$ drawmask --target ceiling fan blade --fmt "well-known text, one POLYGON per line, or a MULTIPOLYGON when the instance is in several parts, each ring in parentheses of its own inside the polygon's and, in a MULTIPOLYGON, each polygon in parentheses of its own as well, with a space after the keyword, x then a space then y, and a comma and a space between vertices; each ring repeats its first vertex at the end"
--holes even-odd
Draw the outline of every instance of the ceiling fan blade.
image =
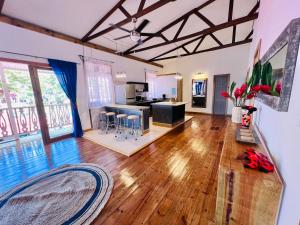
POLYGON ((150 21, 146 19, 144 19, 141 23, 136 29, 137 32, 141 32, 148 24, 150 21))
POLYGON ((126 29, 121 27, 114 24, 109 24, 110 26, 115 28, 120 29, 126 32, 130 33, 132 32, 126 29))
POLYGON ((124 35, 126 36, 122 36, 114 39, 115 40, 119 40, 125 38, 130 37, 130 35, 124 35))
POLYGON ((138 43, 137 41, 138 45, 144 44, 143 43, 142 39, 139 39, 138 43))

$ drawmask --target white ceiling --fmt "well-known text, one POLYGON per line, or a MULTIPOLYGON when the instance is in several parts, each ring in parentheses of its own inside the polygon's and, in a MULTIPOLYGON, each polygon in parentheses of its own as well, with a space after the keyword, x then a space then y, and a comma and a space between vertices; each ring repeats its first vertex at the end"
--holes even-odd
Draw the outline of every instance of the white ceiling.
MULTIPOLYGON (((29 22, 59 32, 79 38, 83 37, 119 0, 27 0, 6 0, 4 4, 3 14, 29 22)), ((138 24, 144 19, 148 19, 150 22, 143 32, 155 33, 168 24, 189 11, 199 6, 208 0, 179 0, 167 4, 138 19, 138 24)), ((227 21, 228 17, 229 0, 217 0, 199 11, 216 25, 227 21)), ((124 31, 116 29, 102 36, 92 40, 91 42, 102 45, 109 48, 115 49, 117 44, 119 50, 124 51, 131 47, 135 44, 128 38, 123 39, 116 42, 113 39, 128 34, 124 31)), ((257 0, 235 0, 234 4, 233 19, 246 16, 256 4, 257 0)), ((188 20, 180 34, 179 37, 199 31, 209 26, 196 16, 192 15, 188 20)), ((134 53, 133 55, 146 59, 150 59, 179 45, 185 43, 190 40, 183 41, 156 48, 141 52, 134 53)), ((110 23, 116 23, 126 18, 120 10, 116 10, 94 33, 102 30, 108 27, 110 23)), ((253 21, 251 21, 237 26, 237 41, 242 40, 248 35, 252 28, 253 21)), ((223 44, 230 43, 232 36, 232 27, 213 33, 223 44)), ((130 14, 136 13, 141 0, 126 0, 123 6, 130 14)), ((208 36, 203 42, 199 50, 216 46, 216 42, 208 36)), ((168 38, 174 37, 181 23, 180 23, 162 33, 168 38)), ((136 49, 164 42, 162 38, 157 37, 150 40, 136 49)), ((159 0, 147 0, 144 8, 158 1, 159 0)), ((193 43, 185 47, 189 50, 194 48, 197 43, 193 43)), ((132 23, 122 26, 130 30, 132 29, 132 23)), ((175 52, 180 54, 183 53, 181 49, 175 52)), ((165 56, 170 56, 175 53, 171 53, 165 56)))

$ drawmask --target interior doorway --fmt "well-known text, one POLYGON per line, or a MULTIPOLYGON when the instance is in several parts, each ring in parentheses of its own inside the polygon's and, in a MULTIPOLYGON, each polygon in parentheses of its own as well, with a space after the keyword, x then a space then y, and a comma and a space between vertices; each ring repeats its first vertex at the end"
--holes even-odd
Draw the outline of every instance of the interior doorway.
POLYGON ((229 86, 230 75, 228 74, 224 74, 222 75, 214 75, 214 89, 213 108, 213 114, 216 115, 226 115, 227 113, 228 104, 227 99, 224 98, 221 94, 222 91, 227 91, 229 86))

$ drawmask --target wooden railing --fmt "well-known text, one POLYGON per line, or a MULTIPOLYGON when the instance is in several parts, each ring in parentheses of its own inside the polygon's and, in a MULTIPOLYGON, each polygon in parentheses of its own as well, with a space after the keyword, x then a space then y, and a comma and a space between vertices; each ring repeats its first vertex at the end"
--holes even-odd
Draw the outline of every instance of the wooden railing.
MULTIPOLYGON (((12 109, 17 130, 18 134, 27 134, 36 132, 40 130, 40 126, 38 118, 37 110, 35 106, 30 106, 26 107, 13 107, 12 109)), ((57 104, 55 105, 45 105, 45 110, 48 126, 50 128, 61 128, 66 126, 71 125, 72 121, 71 110, 70 104, 57 104)), ((0 138, 12 136, 13 132, 11 121, 9 116, 9 112, 8 108, 0 109, 0 138)))

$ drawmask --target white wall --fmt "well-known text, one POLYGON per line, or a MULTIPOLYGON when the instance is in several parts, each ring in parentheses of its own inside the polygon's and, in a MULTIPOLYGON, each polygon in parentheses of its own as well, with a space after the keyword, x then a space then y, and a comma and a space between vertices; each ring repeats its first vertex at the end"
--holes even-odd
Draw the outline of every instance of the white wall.
MULTIPOLYGON (((300 127, 300 103, 299 99, 300 95, 300 57, 298 56, 297 64, 288 112, 278 112, 261 103, 255 102, 258 109, 256 123, 263 134, 269 149, 272 155, 275 159, 285 183, 285 190, 281 208, 278 225, 295 225, 299 224, 300 214, 300 205, 299 207, 300 197, 299 193, 300 187, 300 151, 299 147, 300 127)), ((263 0, 261 3, 259 17, 254 26, 254 40, 251 45, 249 63, 251 65, 256 47, 260 38, 262 39, 261 57, 265 53, 272 44, 292 19, 300 17, 300 0, 263 0)))
MULTIPOLYGON (((7 51, 21 53, 38 56, 75 62, 79 63, 77 67, 78 74, 77 89, 78 89, 77 94, 78 107, 83 129, 87 129, 91 127, 90 122, 88 108, 88 102, 83 69, 83 65, 80 61, 78 55, 83 55, 83 46, 55 38, 6 24, 0 23, 0 51, 7 51)), ((136 61, 128 59, 86 47, 84 49, 85 55, 90 56, 104 60, 114 61, 113 68, 113 73, 120 71, 127 71, 127 77, 125 80, 145 82, 145 69, 159 71, 160 68, 136 61)), ((5 54, 0 52, 0 57, 19 59, 38 62, 46 62, 48 61, 35 58, 5 54)))
MULTIPOLYGON (((238 46, 220 50, 200 54, 192 56, 185 57, 165 63, 164 73, 178 72, 182 74, 183 78, 183 101, 189 102, 186 108, 187 111, 195 112, 212 113, 213 99, 213 79, 214 75, 230 74, 230 82, 233 81, 237 82, 239 86, 245 81, 248 67, 249 43, 244 45, 238 46), (192 79, 193 75, 198 72, 203 72, 208 74, 207 104, 207 108, 191 108, 192 90, 192 79)), ((233 106, 230 100, 228 107, 228 114, 231 114, 231 110, 233 106)))
POLYGON ((155 90, 156 98, 162 98, 162 95, 165 94, 166 94, 166 98, 170 98, 175 96, 172 96, 172 89, 175 88, 177 92, 177 81, 173 75, 168 75, 170 76, 158 76, 155 80, 155 90))

